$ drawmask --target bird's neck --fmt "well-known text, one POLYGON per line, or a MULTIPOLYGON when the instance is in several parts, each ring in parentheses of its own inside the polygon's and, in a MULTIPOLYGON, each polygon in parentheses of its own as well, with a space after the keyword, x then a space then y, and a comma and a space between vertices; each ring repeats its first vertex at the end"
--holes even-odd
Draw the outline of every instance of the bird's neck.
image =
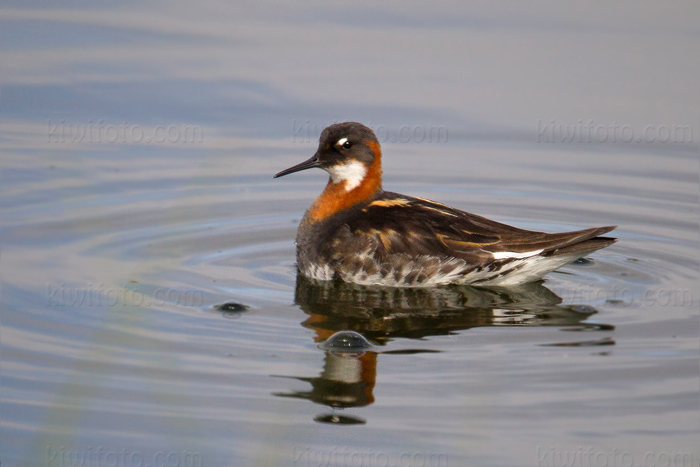
POLYGON ((381 189, 382 177, 381 156, 378 146, 374 148, 375 158, 371 165, 367 168, 366 173, 359 184, 355 181, 331 177, 323 192, 314 202, 309 210, 312 222, 317 222, 327 218, 339 212, 357 205, 369 202, 381 189))

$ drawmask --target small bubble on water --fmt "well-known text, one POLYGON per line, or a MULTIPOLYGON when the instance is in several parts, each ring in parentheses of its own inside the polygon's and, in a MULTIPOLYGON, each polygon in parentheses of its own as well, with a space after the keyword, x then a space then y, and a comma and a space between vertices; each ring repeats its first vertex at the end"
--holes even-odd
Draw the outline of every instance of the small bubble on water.
POLYGON ((249 308, 245 305, 240 303, 232 302, 221 304, 214 307, 219 311, 230 312, 242 312, 247 310, 249 308))
POLYGON ((323 349, 327 350, 345 353, 361 352, 372 347, 372 344, 360 333, 353 331, 339 331, 334 334, 319 346, 323 349))
POLYGON ((366 424, 366 420, 359 417, 348 415, 338 415, 334 413, 332 414, 322 414, 314 417, 314 421, 319 423, 338 424, 348 425, 361 424, 366 424))
POLYGON ((249 308, 248 306, 240 303, 234 302, 228 302, 222 304, 216 305, 210 308, 210 310, 220 313, 224 318, 231 319, 237 319, 241 317, 249 308))

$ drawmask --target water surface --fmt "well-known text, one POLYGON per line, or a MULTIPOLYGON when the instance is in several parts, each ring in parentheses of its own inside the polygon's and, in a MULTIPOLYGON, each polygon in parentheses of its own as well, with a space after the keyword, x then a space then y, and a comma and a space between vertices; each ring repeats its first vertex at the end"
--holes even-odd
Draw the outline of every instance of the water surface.
POLYGON ((646 125, 691 125, 697 137, 697 64, 680 52, 698 32, 681 2, 663 16, 651 6, 635 7, 635 25, 615 6, 606 17, 558 8, 504 12, 494 6, 440 11, 417 6, 360 3, 352 7, 309 4, 312 14, 288 7, 118 3, 106 9, 76 1, 59 8, 39 3, 30 6, 9 3, 0 13, 4 75, 0 83, 2 330, 0 461, 9 466, 91 465, 187 465, 220 466, 319 465, 585 465, 585 451, 624 465, 698 465, 700 368, 698 364, 698 150, 696 141, 544 143, 541 126, 595 121, 595 125, 627 125, 642 136, 646 125), (302 213, 325 184, 325 173, 310 171, 274 181, 271 175, 311 156, 323 126, 345 118, 363 121, 384 133, 385 189, 428 198, 521 227, 553 231, 617 224, 617 243, 530 285, 508 289, 447 287, 425 290, 386 289, 312 282, 296 276, 293 239, 302 213), (338 331, 360 332, 372 346, 355 352, 335 352, 320 345, 338 331), (420 138, 432 129, 445 129, 445 138, 420 138))

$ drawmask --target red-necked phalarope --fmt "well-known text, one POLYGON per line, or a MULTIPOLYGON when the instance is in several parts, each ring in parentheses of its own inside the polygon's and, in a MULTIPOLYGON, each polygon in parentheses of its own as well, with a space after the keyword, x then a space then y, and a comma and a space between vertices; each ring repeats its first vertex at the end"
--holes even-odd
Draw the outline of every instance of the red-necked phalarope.
POLYGON ((615 242, 616 238, 598 237, 616 227, 610 226, 560 233, 545 233, 517 228, 424 199, 383 191, 380 144, 370 128, 354 121, 330 125, 321 133, 318 151, 310 159, 274 175, 278 177, 317 166, 331 174, 327 186, 306 212, 300 224, 296 240, 298 267, 302 274, 318 280, 341 279, 348 282, 370 285, 412 287, 444 284, 513 285, 536 280, 555 269, 615 242))

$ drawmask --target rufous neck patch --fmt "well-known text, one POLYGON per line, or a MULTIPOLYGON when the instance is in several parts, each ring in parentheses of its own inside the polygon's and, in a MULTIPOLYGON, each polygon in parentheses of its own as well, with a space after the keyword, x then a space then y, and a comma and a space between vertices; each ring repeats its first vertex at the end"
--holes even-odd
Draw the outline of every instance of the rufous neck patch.
POLYGON ((325 189, 312 205, 309 211, 313 222, 318 222, 335 214, 372 198, 381 188, 382 175, 381 160, 381 152, 378 144, 372 142, 368 143, 375 153, 375 158, 371 165, 367 168, 366 173, 360 181, 345 179, 336 181, 331 177, 325 189))

